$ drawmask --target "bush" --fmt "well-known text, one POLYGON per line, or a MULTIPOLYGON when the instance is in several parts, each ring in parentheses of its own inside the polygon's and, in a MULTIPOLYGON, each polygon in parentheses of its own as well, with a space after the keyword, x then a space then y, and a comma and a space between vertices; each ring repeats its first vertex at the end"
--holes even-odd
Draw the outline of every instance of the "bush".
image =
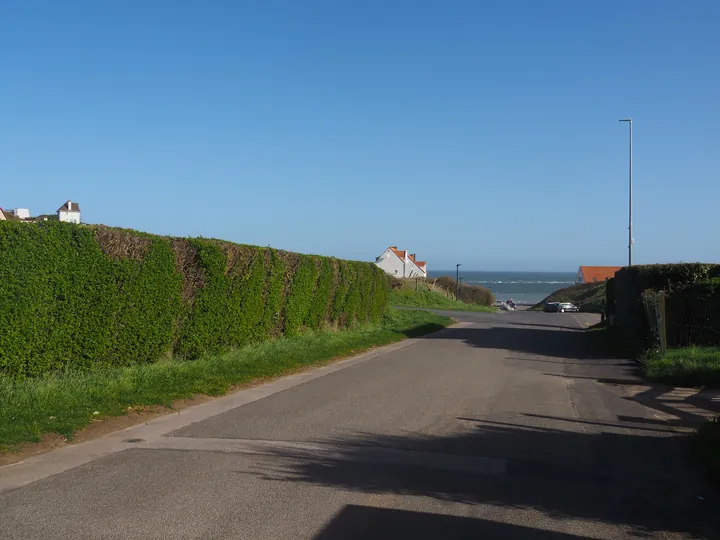
POLYGON ((190 359, 282 335, 320 328, 326 323, 342 325, 379 320, 387 304, 387 284, 384 273, 374 265, 285 252, 206 239, 173 239, 124 230, 54 222, 28 223, 0 222, 0 373, 18 379, 54 370, 75 369, 92 370, 104 367, 153 362, 172 355, 190 359))
MULTIPOLYGON (((478 285, 471 285, 463 284, 460 290, 460 296, 459 300, 466 303, 487 306, 492 306, 495 301, 495 295, 488 289, 478 285)), ((437 286, 452 294, 454 296, 457 291, 457 280, 447 276, 443 276, 436 279, 430 280, 437 286)))

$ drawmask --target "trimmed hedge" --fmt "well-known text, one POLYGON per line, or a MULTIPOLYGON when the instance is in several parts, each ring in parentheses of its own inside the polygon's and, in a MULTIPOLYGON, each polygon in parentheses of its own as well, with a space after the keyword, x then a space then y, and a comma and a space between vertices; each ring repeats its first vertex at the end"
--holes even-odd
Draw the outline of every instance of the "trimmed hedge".
POLYGON ((616 299, 615 284, 615 277, 609 279, 605 282, 606 286, 605 293, 606 291, 606 299, 605 312, 608 317, 615 315, 615 303, 616 299))
POLYGON ((92 370, 104 367, 153 362, 172 355, 192 359, 202 355, 328 325, 344 327, 363 322, 379 320, 387 304, 388 291, 385 273, 374 265, 205 239, 180 239, 148 235, 134 231, 51 222, 29 223, 0 222, 0 374, 19 379, 53 370, 73 369, 92 370))

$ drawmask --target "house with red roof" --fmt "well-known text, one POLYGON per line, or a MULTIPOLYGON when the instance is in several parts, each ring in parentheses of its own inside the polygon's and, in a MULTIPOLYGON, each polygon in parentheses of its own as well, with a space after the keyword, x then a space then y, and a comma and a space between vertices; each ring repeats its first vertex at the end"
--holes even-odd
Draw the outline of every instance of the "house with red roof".
POLYGON ((581 284, 607 281, 609 279, 615 277, 615 273, 623 267, 621 266, 580 266, 576 278, 576 284, 581 284))
POLYGON ((390 246, 376 259, 375 264, 390 275, 400 278, 427 277, 427 262, 417 260, 416 254, 411 254, 404 250, 398 250, 397 246, 390 246))

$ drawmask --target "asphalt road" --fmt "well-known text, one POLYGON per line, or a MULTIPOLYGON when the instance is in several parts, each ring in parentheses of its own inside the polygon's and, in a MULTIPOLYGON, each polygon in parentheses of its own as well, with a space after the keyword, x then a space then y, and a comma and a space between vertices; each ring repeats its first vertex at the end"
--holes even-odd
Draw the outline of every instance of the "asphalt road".
POLYGON ((687 437, 677 432, 690 417, 672 413, 662 390, 642 388, 629 362, 598 357, 588 346, 587 324, 595 322, 590 315, 519 312, 492 314, 458 313, 459 326, 352 360, 223 398, 106 439, 71 447, 0 470, 0 539, 226 539, 494 538, 529 539, 720 537, 715 492, 687 462, 687 437))

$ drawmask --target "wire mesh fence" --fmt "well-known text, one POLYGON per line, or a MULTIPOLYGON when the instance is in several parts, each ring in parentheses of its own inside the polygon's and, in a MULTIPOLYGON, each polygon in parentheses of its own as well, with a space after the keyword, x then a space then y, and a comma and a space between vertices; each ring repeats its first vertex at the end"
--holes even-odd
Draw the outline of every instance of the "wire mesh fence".
POLYGON ((687 294, 668 294, 662 291, 646 291, 642 296, 643 304, 651 337, 656 347, 663 351, 669 348, 692 346, 720 346, 720 303, 716 297, 712 297, 687 294))

